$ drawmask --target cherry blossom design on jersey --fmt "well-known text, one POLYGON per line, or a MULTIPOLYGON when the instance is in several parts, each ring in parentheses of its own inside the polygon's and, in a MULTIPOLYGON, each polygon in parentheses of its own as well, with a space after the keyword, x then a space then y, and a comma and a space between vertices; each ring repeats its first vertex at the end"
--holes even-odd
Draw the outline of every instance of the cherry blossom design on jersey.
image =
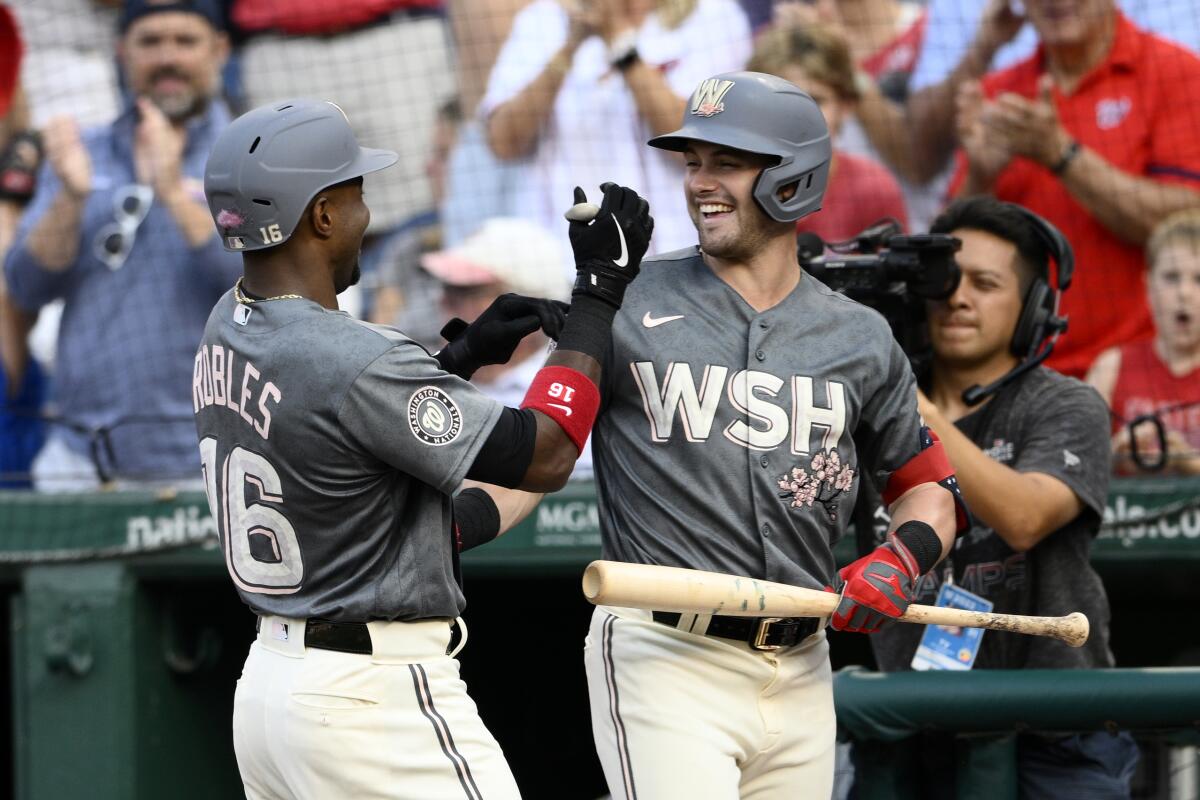
POLYGON ((820 504, 832 522, 837 520, 838 509, 835 499, 852 488, 855 471, 850 465, 844 464, 836 448, 812 455, 807 470, 800 467, 793 468, 789 474, 779 478, 778 485, 782 491, 779 497, 791 500, 790 508, 812 507, 815 502, 820 504))

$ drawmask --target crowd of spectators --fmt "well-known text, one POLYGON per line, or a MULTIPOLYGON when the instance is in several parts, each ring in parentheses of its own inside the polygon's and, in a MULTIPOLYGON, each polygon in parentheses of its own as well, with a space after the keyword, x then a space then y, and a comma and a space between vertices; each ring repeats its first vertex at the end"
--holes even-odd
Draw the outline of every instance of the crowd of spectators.
POLYGON ((209 145, 233 113, 261 103, 302 96, 332 99, 342 107, 364 144, 397 150, 399 166, 366 179, 373 215, 364 252, 362 289, 343 307, 375 322, 397 325, 433 349, 450 304, 485 292, 445 266, 516 240, 514 255, 528 258, 547 297, 572 273, 562 214, 574 188, 616 179, 648 197, 657 220, 652 252, 667 252, 695 241, 679 187, 684 172, 678 156, 645 147, 646 139, 677 127, 692 89, 710 74, 747 68, 791 79, 819 100, 836 141, 825 208, 797 225, 828 243, 843 242, 886 218, 920 233, 954 197, 985 193, 1030 208, 1057 226, 1074 247, 1078 268, 1059 310, 1071 320, 1048 365, 1093 384, 1111 406, 1111 441, 1118 473, 1143 473, 1165 444, 1165 472, 1200 473, 1200 188, 1200 108, 1178 99, 1200 95, 1200 12, 1187 0, 1079 0, 1074 3, 932 0, 342 0, 10 0, 0 3, 0 416, 0 485, 57 490, 176 482, 196 475, 187 372, 206 312, 239 272, 239 260, 219 249, 199 183, 209 145))

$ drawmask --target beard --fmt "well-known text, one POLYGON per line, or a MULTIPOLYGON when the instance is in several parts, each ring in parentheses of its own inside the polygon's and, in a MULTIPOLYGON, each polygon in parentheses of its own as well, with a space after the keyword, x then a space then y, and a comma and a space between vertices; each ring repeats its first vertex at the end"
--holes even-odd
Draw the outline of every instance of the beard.
POLYGON ((195 80, 180 67, 166 66, 157 70, 149 76, 146 86, 139 94, 145 93, 154 105, 175 125, 204 112, 214 92, 220 92, 221 84, 219 75, 215 86, 206 90, 196 84, 195 80), (171 78, 181 82, 185 88, 169 93, 156 92, 154 86, 162 78, 171 78))
POLYGON ((744 263, 750 260, 770 241, 782 233, 790 230, 794 231, 794 223, 780 223, 768 217, 752 200, 750 205, 738 207, 738 227, 736 231, 724 233, 717 237, 701 228, 698 209, 692 219, 698 231, 700 248, 705 253, 714 257, 729 261, 744 263))
POLYGON ((190 89, 183 92, 167 95, 150 94, 150 99, 171 123, 177 124, 204 112, 209 98, 194 90, 190 89))
POLYGON ((356 259, 352 267, 349 275, 347 279, 335 285, 335 293, 340 294, 352 286, 358 284, 361 278, 361 270, 359 261, 356 259))

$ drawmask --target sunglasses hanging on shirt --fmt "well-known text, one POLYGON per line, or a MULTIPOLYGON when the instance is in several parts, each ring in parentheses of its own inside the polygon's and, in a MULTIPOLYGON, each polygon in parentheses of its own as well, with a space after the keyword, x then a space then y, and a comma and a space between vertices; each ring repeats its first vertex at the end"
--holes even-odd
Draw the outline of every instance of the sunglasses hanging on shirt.
POLYGON ((135 183, 124 186, 115 191, 113 197, 114 221, 106 224, 98 231, 93 243, 94 256, 111 270, 116 271, 122 267, 130 254, 139 228, 148 214, 154 199, 154 192, 150 186, 135 183))

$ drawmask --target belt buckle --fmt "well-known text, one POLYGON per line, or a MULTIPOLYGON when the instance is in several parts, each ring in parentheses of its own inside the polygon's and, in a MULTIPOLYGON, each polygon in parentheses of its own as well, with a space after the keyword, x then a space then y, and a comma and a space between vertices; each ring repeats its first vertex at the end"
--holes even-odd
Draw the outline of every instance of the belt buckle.
POLYGON ((781 649, 781 645, 765 644, 769 626, 774 623, 782 621, 783 618, 767 617, 759 619, 757 628, 750 644, 753 649, 761 651, 775 651, 781 649))

